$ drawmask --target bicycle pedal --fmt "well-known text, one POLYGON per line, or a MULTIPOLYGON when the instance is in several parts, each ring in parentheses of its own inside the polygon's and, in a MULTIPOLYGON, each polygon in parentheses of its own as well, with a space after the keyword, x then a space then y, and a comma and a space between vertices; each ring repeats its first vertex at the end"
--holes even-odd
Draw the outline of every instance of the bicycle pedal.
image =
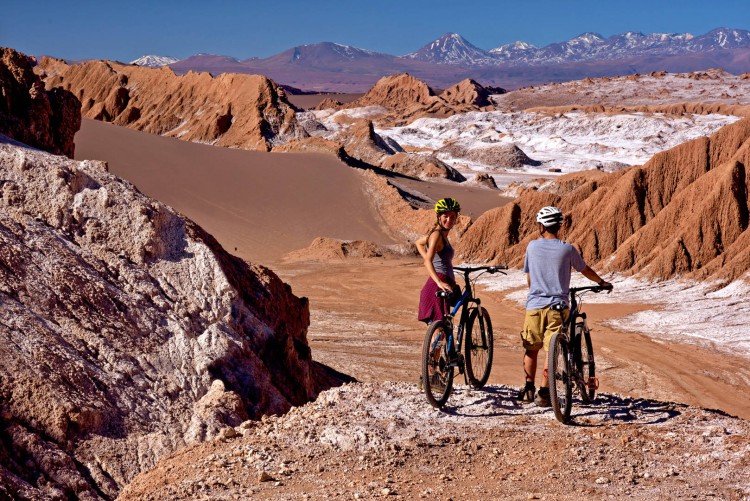
POLYGON ((592 389, 597 390, 599 387, 599 382, 598 378, 594 377, 590 377, 586 383, 586 387, 592 389))

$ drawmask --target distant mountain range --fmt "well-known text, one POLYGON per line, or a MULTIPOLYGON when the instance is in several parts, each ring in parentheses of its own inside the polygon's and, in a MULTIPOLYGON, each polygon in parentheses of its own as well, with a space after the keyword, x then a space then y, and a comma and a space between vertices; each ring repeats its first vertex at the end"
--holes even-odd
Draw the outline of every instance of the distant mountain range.
POLYGON ((323 91, 363 92, 383 75, 408 72, 434 86, 443 88, 469 77, 487 84, 510 88, 547 82, 655 71, 685 72, 719 67, 736 74, 750 71, 750 31, 736 29, 718 28, 700 36, 688 34, 648 34, 629 32, 605 38, 595 33, 585 33, 566 41, 539 47, 521 41, 486 50, 477 47, 458 34, 448 33, 410 54, 396 56, 329 42, 297 46, 270 57, 239 60, 228 56, 200 54, 175 62, 161 64, 157 56, 148 56, 150 66, 168 65, 179 73, 190 71, 261 73, 283 84, 303 89, 323 91))
POLYGON ((179 59, 174 57, 153 55, 145 55, 135 60, 130 62, 130 64, 157 68, 175 63, 179 61, 179 59))

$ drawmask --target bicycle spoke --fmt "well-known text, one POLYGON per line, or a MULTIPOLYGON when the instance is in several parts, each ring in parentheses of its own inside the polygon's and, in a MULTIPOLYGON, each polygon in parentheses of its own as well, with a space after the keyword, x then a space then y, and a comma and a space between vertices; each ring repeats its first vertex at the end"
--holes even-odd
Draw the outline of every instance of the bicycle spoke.
POLYGON ((424 343, 422 362, 422 383, 425 394, 429 402, 436 407, 441 407, 446 402, 451 390, 453 377, 453 368, 449 366, 447 352, 448 330, 445 323, 438 321, 431 324, 427 332, 424 343))
POLYGON ((466 333, 465 356, 466 375, 470 385, 476 388, 479 388, 485 385, 489 377, 491 369, 493 354, 493 336, 491 320, 486 310, 482 308, 480 316, 480 311, 478 308, 473 310, 469 317, 466 333))

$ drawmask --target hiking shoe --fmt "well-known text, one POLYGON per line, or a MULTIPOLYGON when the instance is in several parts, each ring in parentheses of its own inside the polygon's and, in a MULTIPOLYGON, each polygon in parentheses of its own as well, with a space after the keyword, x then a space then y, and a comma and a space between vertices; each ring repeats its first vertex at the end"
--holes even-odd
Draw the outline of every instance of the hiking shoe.
POLYGON ((535 404, 540 407, 551 407, 551 403, 549 393, 549 388, 545 387, 540 387, 535 400, 535 404))
POLYGON ((533 382, 527 381, 523 387, 519 391, 516 398, 519 402, 524 403, 529 403, 534 401, 535 390, 535 386, 533 382))

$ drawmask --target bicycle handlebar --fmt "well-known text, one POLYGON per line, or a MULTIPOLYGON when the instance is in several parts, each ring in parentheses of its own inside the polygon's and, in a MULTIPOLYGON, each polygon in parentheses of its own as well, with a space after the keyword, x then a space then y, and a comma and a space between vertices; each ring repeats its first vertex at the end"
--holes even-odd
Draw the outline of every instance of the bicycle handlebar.
POLYGON ((612 284, 609 284, 609 287, 597 286, 590 286, 571 288, 569 290, 571 294, 575 294, 581 292, 587 291, 591 291, 597 293, 604 291, 609 291, 613 290, 612 284))
POLYGON ((486 271, 492 274, 494 273, 501 272, 502 274, 502 270, 506 270, 509 268, 505 265, 501 265, 499 266, 491 266, 469 267, 458 267, 454 266, 453 269, 467 274, 476 271, 486 271))

